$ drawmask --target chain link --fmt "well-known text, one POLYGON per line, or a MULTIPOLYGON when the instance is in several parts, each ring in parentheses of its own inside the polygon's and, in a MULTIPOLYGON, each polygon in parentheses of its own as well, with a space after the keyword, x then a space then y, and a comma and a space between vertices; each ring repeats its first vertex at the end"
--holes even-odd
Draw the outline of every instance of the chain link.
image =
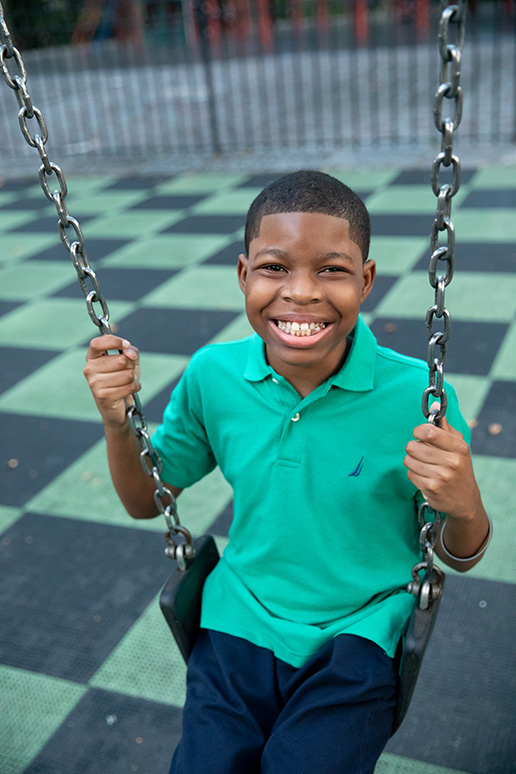
MULTIPOLYGON (((452 199, 460 188, 461 167, 459 159, 453 152, 453 136, 460 123, 462 116, 463 96, 460 84, 461 68, 461 54, 464 43, 467 0, 462 0, 450 6, 446 0, 441 0, 442 11, 438 36, 438 47, 441 60, 439 71, 440 83, 435 95, 433 112, 436 128, 442 135, 441 150, 433 162, 431 176, 431 187, 437 199, 437 208, 430 239, 431 245, 431 254, 429 266, 429 282, 435 293, 434 304, 427 310, 425 322, 428 338, 427 359, 429 370, 429 386, 424 390, 422 398, 422 412, 429 423, 439 425, 447 410, 447 398, 444 386, 444 365, 447 347, 451 334, 451 315, 445 305, 445 292, 453 277, 454 266, 455 230, 451 218, 452 199), (443 167, 452 170, 452 182, 441 185, 440 176, 443 167), (453 116, 443 117, 444 99, 453 104, 453 116), (430 401, 439 401, 439 408, 429 410, 430 401), (442 330, 434 330, 434 320, 441 321, 442 330), (440 236, 446 233, 446 245, 440 244, 440 236), (455 43, 449 40, 455 27, 455 43)), ((442 514, 433 510, 427 502, 422 502, 417 516, 421 527, 420 544, 423 559, 412 568, 412 581, 408 586, 408 591, 418 598, 420 607, 426 610, 442 591, 443 572, 434 564, 434 550, 442 514), (425 574, 422 581, 420 574, 423 570, 425 574)))
MULTIPOLYGON (((107 301, 103 295, 99 281, 89 262, 85 247, 85 238, 78 220, 70 215, 66 201, 68 190, 64 174, 59 166, 49 160, 45 148, 48 138, 48 129, 41 111, 33 105, 27 86, 27 72, 20 52, 13 44, 4 16, 4 11, 0 1, 0 72, 6 83, 15 93, 19 108, 18 118, 22 134, 27 143, 38 151, 41 162, 39 173, 40 184, 45 195, 55 205, 58 216, 57 226, 60 239, 69 253, 84 296, 88 313, 92 321, 102 334, 111 334, 110 315, 107 301), (32 135, 27 122, 36 119, 37 131, 32 135), (48 179, 55 175, 59 188, 51 189, 48 179), (13 65, 19 70, 14 75, 8 67, 13 65), (101 305, 98 314, 95 308, 95 304, 101 305)), ((156 487, 154 498, 158 510, 165 518, 167 529, 165 536, 167 544, 165 552, 169 557, 177 559, 183 569, 194 554, 190 532, 180 524, 174 495, 161 481, 162 462, 152 445, 139 396, 134 394, 132 404, 126 401, 126 410, 129 423, 141 446, 140 458, 144 472, 154 480, 156 487), (183 542, 176 542, 174 536, 182 536, 183 542)))

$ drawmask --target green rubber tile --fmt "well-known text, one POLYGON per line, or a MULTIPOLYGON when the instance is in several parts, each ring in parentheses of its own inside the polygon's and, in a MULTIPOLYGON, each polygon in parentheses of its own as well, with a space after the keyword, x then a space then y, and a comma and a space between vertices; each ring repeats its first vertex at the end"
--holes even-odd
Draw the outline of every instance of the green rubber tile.
POLYGON ((459 242, 462 237, 470 242, 476 240, 483 242, 516 242, 516 218, 514 212, 509 209, 505 210, 495 209, 472 208, 452 213, 452 218, 455 228, 456 238, 459 242))
MULTIPOLYGON (((134 519, 129 516, 122 505, 112 484, 108 468, 106 448, 104 438, 92 447, 27 503, 26 509, 36 512, 43 512, 55 516, 148 530, 164 534, 166 526, 163 518, 159 516, 154 519, 134 519)), ((178 501, 179 519, 196 535, 204 534, 220 513, 228 504, 232 496, 232 490, 218 469, 182 493, 178 501)))
POLYGON ((51 294, 70 283, 73 273, 71 274, 71 261, 33 261, 29 260, 20 265, 0 270, 0 298, 8 300, 26 301, 45 295, 51 294))
POLYGON ((516 584, 516 564, 514 560, 516 549, 516 532, 514 528, 514 511, 513 507, 514 483, 516 476, 516 460, 478 455, 474 456, 474 467, 484 506, 493 521, 493 535, 489 548, 481 561, 468 572, 469 576, 516 584))
MULTIPOLYGON (((461 411, 466 420, 476 420, 480 412, 491 385, 491 378, 487 377, 475 376, 463 374, 448 373, 445 366, 445 378, 452 384, 456 391, 458 396, 461 411)), ((450 345, 453 346, 453 339, 450 345)))
POLYGON ((27 504, 26 508, 31 511, 47 513, 49 515, 123 526, 150 529, 154 528, 154 522, 147 520, 133 520, 124 509, 114 489, 109 473, 105 440, 102 439, 52 481, 27 504))
POLYGON ((0 728, 1 774, 21 774, 43 746, 64 721, 87 690, 85 686, 46 676, 12 668, 0 666, 0 728))
MULTIPOLYGON (((471 272, 458 278, 450 284, 446 291, 446 305, 454 319, 465 320, 509 322, 513 318, 516 311, 516 275, 489 275, 471 272)), ((429 284, 427 272, 414 271, 409 275, 401 278, 379 303, 375 310, 376 316, 387 316, 392 315, 404 318, 425 318, 427 308, 434 303, 434 292, 429 284)))
POLYGON ((37 212, 25 209, 25 211, 4 211, 0 213, 0 234, 20 226, 26 223, 30 223, 31 220, 40 217, 41 213, 39 210, 37 212))
POLYGON ((144 300, 145 306, 181 308, 196 308, 210 310, 231 310, 242 311, 244 307, 244 298, 237 281, 237 273, 235 267, 219 266, 203 266, 196 268, 186 269, 175 277, 147 295, 144 300))
POLYGON ((191 213, 196 215, 201 214, 241 214, 244 219, 252 202, 261 191, 261 188, 245 188, 237 190, 213 195, 193 207, 191 213))
POLYGON ((90 221, 84 229, 85 236, 95 237, 134 238, 162 230, 183 218, 183 211, 172 210, 168 212, 160 210, 158 211, 137 211, 117 213, 96 218, 90 221))
MULTIPOLYGON (((3 191, 0 188, 0 208, 15 201, 18 197, 18 193, 3 191)), ((2 216, 0 212, 0 220, 2 216)))
POLYGON ((242 313, 218 334, 208 343, 215 343, 238 340, 246 337, 254 333, 245 313, 242 313))
POLYGON ((511 326, 506 334, 498 351, 490 373, 493 379, 502 380, 512 380, 516 381, 516 323, 511 326))
POLYGON ((246 179, 247 175, 235 173, 184 173, 167 182, 158 185, 155 189, 155 194, 180 194, 209 193, 231 188, 246 179))
POLYGON ((140 268, 144 265, 149 268, 177 269, 201 262, 227 245, 231 240, 228 236, 208 235, 186 235, 169 234, 153 236, 132 243, 111 253, 109 257, 102 261, 102 265, 113 267, 135 267, 140 268))
MULTIPOLYGON (((162 614, 156 596, 90 681, 90 685, 103 689, 180 707, 184 704, 186 666, 162 614)), ((168 579, 164 576, 163 585, 168 579)), ((170 572, 173 568, 172 562, 170 572)))
POLYGON ((462 772, 456 769, 452 769, 405 757, 388 753, 384 753, 380 758, 375 768, 374 774, 469 774, 466 772, 462 772))
POLYGON ((24 512, 22 509, 17 508, 10 506, 0 505, 0 534, 4 532, 22 516, 24 512))
MULTIPOLYGON (((0 264, 8 265, 17 263, 22 260, 40 252, 56 244, 56 257, 63 249, 60 242, 56 243, 57 230, 56 235, 42 234, 24 234, 20 233, 3 235, 1 240, 2 248, 0 252, 0 264)), ((64 256, 66 260, 66 252, 64 256)))
POLYGON ((430 238, 419 237, 376 236, 372 235, 369 257, 376 261, 378 275, 397 276, 411 270, 427 250, 430 259, 430 238))
POLYGON ((472 187, 478 189, 492 189, 507 188, 512 189, 516 188, 516 171, 514 167, 509 165, 504 167, 491 166, 477 171, 471 182, 472 187))
POLYGON ((365 201, 368 211, 372 214, 426 214, 431 215, 436 209, 436 198, 430 186, 420 185, 406 186, 400 185, 374 193, 367 197, 365 201))
MULTIPOLYGON (((83 373, 85 362, 86 349, 79 349, 56 357, 47 365, 43 366, 20 382, 13 388, 0 396, 0 411, 100 422, 101 419, 83 373)), ((141 366, 145 379, 141 397, 142 401, 148 400, 158 393, 177 376, 183 371, 188 359, 182 356, 146 352, 141 355, 141 366)))
MULTIPOLYGON (((0 344, 10 346, 62 349, 81 343, 95 335, 95 327, 89 317, 84 302, 79 299, 53 299, 45 301, 40 301, 25 305, 3 316, 0 328, 0 344)), ((112 320, 120 319, 133 309, 132 304, 114 301, 109 304, 112 320)))
POLYGON ((85 215, 97 215, 110 217, 113 212, 133 206, 146 199, 147 195, 146 191, 102 191, 98 192, 93 190, 84 191, 80 190, 67 197, 67 203, 71 214, 77 211, 85 215))
POLYGON ((399 174, 399 170, 395 169, 373 170, 374 169, 354 170, 345 170, 337 169, 330 169, 324 170, 341 181, 354 190, 368 190, 387 185, 399 174))

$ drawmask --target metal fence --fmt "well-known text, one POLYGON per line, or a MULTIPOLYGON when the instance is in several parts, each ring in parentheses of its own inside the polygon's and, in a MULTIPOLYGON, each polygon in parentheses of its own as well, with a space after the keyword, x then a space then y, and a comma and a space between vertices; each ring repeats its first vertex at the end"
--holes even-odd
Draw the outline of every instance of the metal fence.
MULTIPOLYGON (((153 158, 185 153, 239 152, 287 148, 334 149, 349 146, 390 146, 425 143, 436 140, 431 110, 440 67, 435 43, 440 5, 429 0, 391 0, 387 2, 313 0, 225 0, 172 2, 168 0, 96 0, 45 3, 41 0, 13 0, 3 5, 8 23, 28 69, 30 93, 48 121, 52 144, 64 156, 153 158)), ((470 2, 462 64, 462 83, 465 95, 461 142, 513 142, 516 134, 516 16, 514 0, 470 2)), ((0 90, 0 155, 4 160, 31 154, 20 140, 15 102, 6 88, 0 90)))

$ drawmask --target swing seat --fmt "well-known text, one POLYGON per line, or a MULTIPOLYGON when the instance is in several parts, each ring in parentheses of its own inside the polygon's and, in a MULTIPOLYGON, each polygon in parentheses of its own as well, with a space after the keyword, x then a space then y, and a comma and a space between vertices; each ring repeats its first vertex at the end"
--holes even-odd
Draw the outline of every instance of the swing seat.
POLYGON ((205 535, 192 541, 194 556, 188 563, 185 569, 181 569, 177 563, 174 571, 165 584, 160 595, 160 606, 186 664, 199 633, 200 625, 202 593, 204 582, 219 560, 219 553, 213 537, 209 535, 205 535))
MULTIPOLYGON (((403 642, 398 685, 398 696, 392 735, 398 730, 406 715, 413 695, 426 650, 434 627, 442 597, 442 591, 444 583, 444 573, 440 572, 439 579, 439 593, 429 600, 427 609, 416 607, 411 616, 403 642)), ((423 586, 428 579, 426 575, 423 581, 423 586)))

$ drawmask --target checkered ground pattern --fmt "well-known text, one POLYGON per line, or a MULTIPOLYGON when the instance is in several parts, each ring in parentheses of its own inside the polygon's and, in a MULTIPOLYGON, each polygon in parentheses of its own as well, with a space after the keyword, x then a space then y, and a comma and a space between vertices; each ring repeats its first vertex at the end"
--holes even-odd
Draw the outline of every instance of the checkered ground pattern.
MULTIPOLYGON (((166 772, 179 732, 185 668, 157 606, 157 595, 171 568, 163 553, 162 522, 133 522, 120 507, 109 481, 101 423, 81 372, 87 344, 94 332, 74 270, 57 236, 55 211, 35 180, 5 181, 0 190, 0 425, 2 438, 0 476, 0 771, 4 774, 157 774, 166 772)), ((508 774, 516 771, 515 532, 511 526, 516 462, 516 168, 465 169, 452 212, 457 234, 456 275, 446 295, 454 322, 445 371, 458 390, 464 413, 472 425, 476 472, 496 530, 485 560, 466 576, 448 572, 445 599, 410 714, 378 763, 377 774, 508 774)), ((69 179, 69 208, 85 229, 89 258, 99 277, 117 330, 142 349, 142 399, 151 428, 158 422, 171 389, 194 351, 208 342, 236 339, 249 333, 235 271, 236 255, 241 251, 244 215, 251 200, 276 174, 205 174, 134 178, 112 176, 69 179)), ((424 315, 434 296, 426 275, 430 230, 436 203, 426 171, 394 169, 356 173, 331 170, 362 194, 373 217, 372 255, 379 265, 376 286, 363 311, 379 341, 414 356, 426 356, 424 315)), ((231 517, 231 490, 217 471, 180 497, 181 518, 197 535, 211 529, 223 547, 231 517)), ((379 433, 397 419, 395 394, 379 433)))

